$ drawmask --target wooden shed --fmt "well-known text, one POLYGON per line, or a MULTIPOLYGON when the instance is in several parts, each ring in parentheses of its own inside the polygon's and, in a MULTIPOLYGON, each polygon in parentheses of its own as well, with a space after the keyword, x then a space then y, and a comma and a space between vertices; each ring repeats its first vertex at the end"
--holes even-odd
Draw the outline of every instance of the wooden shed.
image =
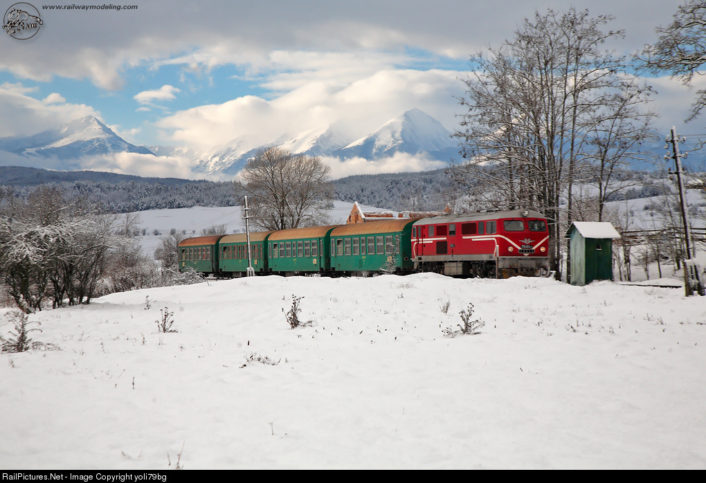
POLYGON ((583 286, 595 280, 613 280, 612 263, 612 241, 621 237, 611 223, 606 222, 573 222, 566 235, 570 240, 571 267, 569 284, 583 286))

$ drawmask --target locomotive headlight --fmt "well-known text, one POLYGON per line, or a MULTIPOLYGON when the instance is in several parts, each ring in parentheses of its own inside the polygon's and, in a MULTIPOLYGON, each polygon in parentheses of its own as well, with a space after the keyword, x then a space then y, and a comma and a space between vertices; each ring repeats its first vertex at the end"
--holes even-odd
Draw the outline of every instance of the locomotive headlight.
POLYGON ((510 246, 509 248, 508 246, 508 251, 511 252, 515 251, 514 250, 514 248, 510 246))
POLYGON ((543 254, 546 250, 546 247, 541 247, 540 250, 543 254))

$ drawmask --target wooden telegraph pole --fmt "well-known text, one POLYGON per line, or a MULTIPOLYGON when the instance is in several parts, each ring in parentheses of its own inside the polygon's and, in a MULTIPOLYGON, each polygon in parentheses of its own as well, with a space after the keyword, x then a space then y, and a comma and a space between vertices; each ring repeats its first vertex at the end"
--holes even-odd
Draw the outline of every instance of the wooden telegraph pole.
POLYGON ((249 225, 248 202, 246 195, 244 198, 244 208, 246 228, 247 249, 248 261, 248 266, 246 270, 246 276, 250 277, 255 275, 254 269, 252 265, 251 246, 249 229, 249 225))
POLYGON ((666 141, 672 144, 673 155, 672 158, 675 162, 676 172, 675 171, 678 186, 680 202, 680 208, 684 229, 685 250, 684 268, 685 290, 686 297, 692 295, 695 289, 702 296, 706 294, 701 278, 699 266, 695 263, 695 245, 693 241, 688 215, 687 203, 682 175, 683 171, 682 166, 681 159, 684 155, 679 152, 678 140, 675 127, 671 128, 671 139, 668 137, 666 141))

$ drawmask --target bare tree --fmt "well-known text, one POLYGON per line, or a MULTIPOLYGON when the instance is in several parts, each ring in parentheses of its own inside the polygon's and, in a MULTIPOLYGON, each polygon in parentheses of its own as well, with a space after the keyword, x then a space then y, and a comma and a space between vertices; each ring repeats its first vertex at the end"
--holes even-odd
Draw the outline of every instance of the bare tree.
MULTIPOLYGON (((690 0, 679 6, 671 24, 666 27, 657 27, 658 40, 644 49, 644 66, 653 72, 670 72, 672 76, 679 77, 685 84, 689 85, 695 74, 703 75, 703 71, 698 70, 706 63, 706 0, 690 0)), ((691 114, 688 121, 697 117, 706 104, 706 88, 696 91, 697 98, 692 107, 691 114)))
POLYGON ((162 269, 176 271, 178 270, 178 244, 183 240, 184 236, 182 234, 175 232, 161 239, 161 245, 155 250, 154 257, 162 264, 162 269))
POLYGON ((641 158, 640 146, 653 135, 650 128, 650 122, 656 115, 643 109, 653 91, 649 86, 639 86, 629 77, 625 77, 610 96, 606 97, 603 104, 595 107, 596 111, 590 120, 587 142, 587 151, 585 155, 591 167, 588 178, 593 180, 598 190, 597 201, 597 221, 603 221, 605 204, 609 198, 627 187, 626 183, 613 184, 615 171, 627 165, 629 160, 641 158))
MULTIPOLYGON (((588 11, 577 11, 573 8, 562 14, 549 9, 545 14, 536 13, 533 19, 526 19, 512 40, 507 41, 497 50, 491 49, 487 56, 480 54, 473 58, 474 73, 466 81, 466 96, 458 100, 465 109, 456 136, 460 139, 460 152, 468 161, 463 170, 480 179, 485 191, 490 193, 497 208, 533 208, 545 213, 550 221, 551 248, 550 255, 552 269, 561 277, 561 243, 565 229, 574 219, 574 185, 579 176, 587 174, 590 159, 596 159, 596 145, 604 146, 604 160, 624 159, 628 151, 616 149, 615 130, 627 131, 632 112, 624 106, 620 110, 619 93, 628 99, 625 105, 634 106, 637 101, 632 93, 639 92, 644 99, 646 90, 639 91, 623 73, 627 71, 627 60, 602 49, 603 43, 623 32, 603 29, 612 18, 605 16, 591 17, 588 11), (627 121, 610 127, 609 120, 618 117, 627 121), (565 210, 562 203, 565 196, 567 201, 565 210)), ((603 182, 611 180, 604 176, 603 182)))
POLYGON ((323 165, 318 158, 301 155, 295 155, 273 146, 261 152, 244 167, 242 177, 245 191, 249 198, 250 217, 255 226, 268 230, 278 230, 316 224, 325 221, 325 209, 331 201, 332 191, 328 176, 329 168, 323 165))

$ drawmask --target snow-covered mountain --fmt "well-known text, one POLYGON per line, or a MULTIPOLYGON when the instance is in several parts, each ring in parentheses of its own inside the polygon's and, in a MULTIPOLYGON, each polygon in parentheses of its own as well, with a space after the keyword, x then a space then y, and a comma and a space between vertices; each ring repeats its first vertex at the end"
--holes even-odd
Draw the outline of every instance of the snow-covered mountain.
POLYGON ((0 138, 0 150, 24 157, 31 157, 52 158, 74 163, 76 159, 86 156, 102 155, 123 152, 146 154, 154 154, 146 148, 133 145, 123 139, 97 118, 93 116, 88 116, 71 122, 60 128, 45 131, 29 136, 0 138))
POLYGON ((361 138, 352 138, 339 126, 335 124, 324 128, 305 131, 291 136, 283 135, 264 145, 247 147, 247 140, 236 138, 230 143, 200 157, 196 170, 207 173, 215 173, 236 174, 259 150, 272 146, 276 146, 295 154, 336 157, 344 161, 351 158, 363 158, 372 162, 401 153, 447 162, 456 154, 456 143, 451 137, 451 133, 432 117, 418 109, 412 109, 388 121, 372 133, 361 138))
POLYGON ((346 158, 358 157, 368 159, 376 159, 384 157, 388 157, 400 152, 415 155, 424 154, 438 160, 447 161, 456 153, 456 142, 451 138, 451 134, 440 122, 418 109, 411 109, 402 115, 387 122, 373 133, 350 143, 341 149, 334 152, 337 157, 346 158))

